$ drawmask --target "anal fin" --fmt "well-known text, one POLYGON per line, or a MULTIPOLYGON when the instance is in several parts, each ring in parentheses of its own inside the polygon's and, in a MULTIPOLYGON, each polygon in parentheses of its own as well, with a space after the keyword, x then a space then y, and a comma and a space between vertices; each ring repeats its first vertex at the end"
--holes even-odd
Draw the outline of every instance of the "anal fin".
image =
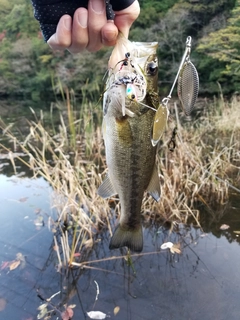
POLYGON ((160 200, 161 192, 160 182, 159 180, 158 171, 156 165, 155 165, 151 179, 147 189, 147 192, 152 196, 154 200, 158 202, 160 200))
POLYGON ((106 198, 108 198, 117 194, 117 193, 114 188, 108 176, 107 176, 100 186, 99 185, 98 191, 98 195, 105 199, 106 198))

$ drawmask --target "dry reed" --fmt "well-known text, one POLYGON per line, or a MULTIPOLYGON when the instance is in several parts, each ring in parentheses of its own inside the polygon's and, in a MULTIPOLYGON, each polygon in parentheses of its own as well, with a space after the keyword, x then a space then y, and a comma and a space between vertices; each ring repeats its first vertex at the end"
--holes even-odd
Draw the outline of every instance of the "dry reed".
MULTIPOLYGON (((96 112, 92 105, 86 105, 80 116, 74 113, 68 98, 67 111, 68 122, 61 114, 58 130, 55 134, 50 134, 43 124, 43 119, 29 122, 29 133, 23 142, 18 140, 11 132, 11 128, 4 127, 4 132, 20 149, 27 156, 18 158, 33 171, 33 177, 41 176, 49 182, 53 189, 53 205, 58 213, 58 221, 54 223, 54 229, 58 228, 61 232, 54 239, 58 254, 59 266, 72 265, 76 253, 92 247, 96 240, 96 235, 104 229, 111 233, 111 210, 108 203, 113 202, 115 213, 119 213, 119 204, 117 199, 107 201, 100 198, 97 194, 97 189, 105 175, 106 169, 103 145, 100 126, 94 124, 92 112, 96 112)), ((199 224, 199 216, 198 205, 202 204, 210 210, 227 202, 229 195, 229 187, 235 182, 229 180, 229 172, 234 169, 239 170, 239 142, 235 137, 239 131, 239 127, 234 126, 234 131, 230 137, 228 146, 216 144, 208 145, 206 141, 206 134, 211 135, 213 131, 216 137, 220 132, 219 128, 223 129, 223 124, 220 125, 220 117, 216 122, 216 118, 207 119, 208 125, 201 120, 202 125, 197 127, 188 124, 183 128, 177 119, 178 127, 176 139, 176 148, 171 152, 168 147, 168 142, 172 131, 170 127, 165 134, 164 141, 158 153, 158 163, 162 188, 162 195, 161 200, 158 204, 146 196, 143 202, 143 211, 147 220, 154 218, 174 222, 186 222, 191 217, 197 226, 199 224)), ((14 158, 10 158, 15 169, 14 158)), ((227 124, 224 130, 230 130, 227 124)), ((4 149, 11 153, 3 144, 4 149)), ((234 104, 240 105, 236 100, 234 104)), ((96 117, 101 118, 98 113, 96 117)))

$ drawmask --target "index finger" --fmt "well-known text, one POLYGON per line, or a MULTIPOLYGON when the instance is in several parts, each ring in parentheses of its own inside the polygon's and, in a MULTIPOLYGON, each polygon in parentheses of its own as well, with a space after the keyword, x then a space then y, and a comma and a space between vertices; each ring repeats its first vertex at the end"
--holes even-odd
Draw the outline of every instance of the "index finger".
POLYGON ((107 21, 106 14, 105 1, 103 0, 89 0, 88 11, 88 30, 89 40, 87 48, 88 50, 93 52, 99 50, 102 46, 102 39, 101 30, 106 23, 107 21))

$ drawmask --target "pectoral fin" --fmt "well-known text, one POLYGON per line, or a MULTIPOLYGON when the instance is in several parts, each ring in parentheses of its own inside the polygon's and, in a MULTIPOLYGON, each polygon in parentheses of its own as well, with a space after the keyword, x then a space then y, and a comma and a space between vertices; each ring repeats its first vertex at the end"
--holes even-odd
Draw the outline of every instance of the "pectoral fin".
POLYGON ((108 198, 117 194, 117 192, 115 191, 113 186, 108 176, 107 176, 103 182, 98 189, 98 195, 105 199, 106 198, 108 198))
POLYGON ((148 186, 147 191, 153 198, 154 200, 158 202, 160 200, 161 192, 160 182, 159 179, 157 167, 155 165, 153 172, 150 182, 148 186))
POLYGON ((134 111, 133 113, 130 109, 126 108, 125 107, 125 111, 126 115, 127 115, 132 118, 133 117, 135 116, 134 111))

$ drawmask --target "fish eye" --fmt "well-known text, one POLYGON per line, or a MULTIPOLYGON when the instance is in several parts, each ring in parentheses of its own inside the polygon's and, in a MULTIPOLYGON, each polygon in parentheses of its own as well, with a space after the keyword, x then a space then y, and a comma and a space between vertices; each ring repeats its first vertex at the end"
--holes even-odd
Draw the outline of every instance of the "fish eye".
POLYGON ((156 75, 158 70, 158 66, 156 62, 152 61, 148 64, 147 69, 147 74, 152 76, 156 75))

